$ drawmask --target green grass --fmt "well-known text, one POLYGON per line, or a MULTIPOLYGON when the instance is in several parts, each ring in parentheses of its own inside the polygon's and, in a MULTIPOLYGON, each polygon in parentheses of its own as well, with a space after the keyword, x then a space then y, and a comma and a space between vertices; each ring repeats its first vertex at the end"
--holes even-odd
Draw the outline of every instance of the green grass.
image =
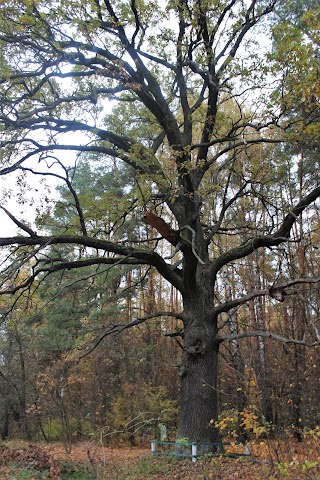
POLYGON ((64 480, 94 480, 95 477, 93 475, 88 468, 83 465, 77 465, 73 463, 68 463, 70 464, 65 464, 61 474, 61 479, 64 480))
MULTIPOLYGON (((49 469, 41 472, 35 469, 31 468, 24 468, 20 466, 13 464, 11 468, 9 473, 8 480, 43 480, 49 478, 49 469)), ((70 462, 70 463, 64 465, 61 474, 61 480, 94 480, 95 477, 93 475, 84 465, 80 465, 76 464, 70 462)))
POLYGON ((173 464, 174 464, 178 461, 175 459, 170 459, 170 461, 166 458, 157 458, 155 462, 154 457, 142 457, 136 464, 130 474, 125 475, 125 480, 134 480, 147 479, 151 476, 158 475, 166 475, 170 474, 171 469, 173 464))
POLYGON ((8 480, 31 480, 29 479, 39 480, 48 479, 49 473, 49 471, 46 471, 40 472, 32 468, 24 468, 24 469, 17 465, 13 464, 11 468, 9 473, 8 480))

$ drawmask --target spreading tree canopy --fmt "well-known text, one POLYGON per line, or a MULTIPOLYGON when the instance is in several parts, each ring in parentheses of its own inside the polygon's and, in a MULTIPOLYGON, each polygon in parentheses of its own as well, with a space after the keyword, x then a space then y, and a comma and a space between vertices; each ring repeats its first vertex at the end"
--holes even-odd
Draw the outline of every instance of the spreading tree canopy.
MULTIPOLYGON (((158 2, 143 0, 22 0, 10 1, 2 0, 0 12, 0 81, 1 177, 7 179, 13 176, 23 190, 17 198, 24 205, 25 195, 42 200, 36 225, 10 211, 3 198, 1 208, 18 229, 18 235, 0 238, 0 244, 6 257, 3 265, 1 293, 22 295, 44 278, 57 271, 86 268, 91 265, 132 266, 144 265, 154 269, 182 295, 183 309, 179 312, 154 312, 124 325, 110 325, 109 334, 162 315, 177 316, 183 323, 183 352, 180 370, 181 392, 179 437, 197 441, 213 441, 217 435, 209 420, 217 417, 217 364, 219 344, 231 337, 221 333, 221 315, 257 297, 268 296, 283 301, 287 289, 302 282, 317 282, 319 278, 281 278, 281 274, 266 288, 248 290, 222 301, 219 288, 229 265, 263 250, 272 257, 277 254, 279 245, 289 243, 293 225, 303 217, 312 222, 314 204, 320 196, 319 179, 315 169, 288 198, 280 194, 287 177, 288 144, 292 163, 296 164, 308 145, 313 163, 320 165, 316 153, 319 147, 319 87, 317 49, 318 18, 316 8, 295 8, 289 16, 279 0, 177 0, 158 2), (105 189, 103 179, 96 178, 97 191, 96 208, 81 195, 71 173, 79 155, 89 151, 101 163, 123 172, 119 164, 124 163, 132 180, 120 196, 105 189), (47 226, 56 199, 38 185, 40 179, 61 181, 69 191, 69 208, 73 214, 55 216, 54 228, 47 226), (252 209, 261 212, 259 221, 249 222, 246 213, 252 209), (134 230, 119 227, 133 220, 136 225, 134 230), (67 254, 71 245, 73 255, 67 254)), ((268 335, 284 342, 296 340, 268 332, 256 331, 242 334, 268 335)))

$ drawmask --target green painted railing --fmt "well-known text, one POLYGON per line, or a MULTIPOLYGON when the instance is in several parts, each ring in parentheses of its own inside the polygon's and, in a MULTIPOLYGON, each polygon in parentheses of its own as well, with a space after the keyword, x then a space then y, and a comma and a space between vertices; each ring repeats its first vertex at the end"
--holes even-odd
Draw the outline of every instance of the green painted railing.
POLYGON ((229 446, 232 444, 223 442, 213 443, 207 443, 187 442, 179 443, 179 441, 175 442, 152 440, 151 443, 151 455, 161 455, 178 457, 183 458, 191 458, 193 462, 196 462, 199 457, 203 456, 203 454, 198 454, 198 447, 210 446, 216 451, 210 455, 217 456, 222 454, 225 456, 234 457, 249 456, 251 455, 250 450, 248 445, 244 445, 245 453, 231 453, 225 452, 224 446, 229 446), (169 451, 157 450, 156 445, 166 445, 178 447, 191 447, 191 453, 178 453, 173 451, 169 451))

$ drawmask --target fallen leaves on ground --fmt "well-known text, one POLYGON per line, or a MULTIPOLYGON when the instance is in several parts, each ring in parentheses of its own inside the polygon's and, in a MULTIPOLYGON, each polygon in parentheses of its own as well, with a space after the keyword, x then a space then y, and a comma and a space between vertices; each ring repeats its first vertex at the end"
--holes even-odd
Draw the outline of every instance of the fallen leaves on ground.
POLYGON ((51 455, 47 453, 44 449, 39 446, 33 445, 29 445, 18 448, 10 448, 5 445, 0 445, 0 465, 4 465, 6 467, 14 463, 27 470, 34 470, 40 472, 48 471, 48 478, 55 479, 60 479, 61 468, 59 462, 51 455))
POLYGON ((320 480, 320 451, 319 438, 310 438, 301 443, 276 439, 251 442, 250 447, 252 453, 250 457, 231 458, 222 456, 205 458, 193 464, 190 459, 182 460, 160 455, 152 458, 149 448, 111 448, 90 442, 73 445, 71 450, 68 454, 62 444, 34 445, 27 445, 16 447, 4 445, 0 445, 0 480, 14 477, 8 477, 8 463, 18 463, 24 468, 31 467, 42 472, 47 471, 48 477, 57 480, 69 477, 63 476, 63 466, 67 464, 86 465, 93 479, 106 480, 163 480, 167 479, 176 480, 272 480, 320 480))

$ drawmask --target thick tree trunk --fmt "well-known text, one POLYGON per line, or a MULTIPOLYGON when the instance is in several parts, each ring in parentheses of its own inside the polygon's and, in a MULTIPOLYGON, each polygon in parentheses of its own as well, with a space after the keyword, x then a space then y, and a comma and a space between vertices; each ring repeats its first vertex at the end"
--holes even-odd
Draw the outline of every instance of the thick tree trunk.
POLYGON ((217 419, 218 410, 217 385, 217 369, 218 347, 212 341, 206 350, 201 354, 186 354, 182 367, 181 386, 180 420, 178 438, 187 438, 191 442, 214 442, 218 440, 217 430, 210 424, 210 420, 217 419))
MULTIPOLYGON (((189 311, 190 320, 185 322, 184 339, 184 349, 180 371, 181 383, 181 390, 180 417, 178 439, 187 438, 189 442, 208 442, 212 443, 218 441, 218 432, 210 422, 212 419, 216 420, 218 413, 217 379, 218 367, 218 354, 219 344, 216 339, 216 321, 209 317, 200 306, 203 302, 197 298, 189 311)), ((202 448, 202 452, 212 451, 212 447, 202 448)))

